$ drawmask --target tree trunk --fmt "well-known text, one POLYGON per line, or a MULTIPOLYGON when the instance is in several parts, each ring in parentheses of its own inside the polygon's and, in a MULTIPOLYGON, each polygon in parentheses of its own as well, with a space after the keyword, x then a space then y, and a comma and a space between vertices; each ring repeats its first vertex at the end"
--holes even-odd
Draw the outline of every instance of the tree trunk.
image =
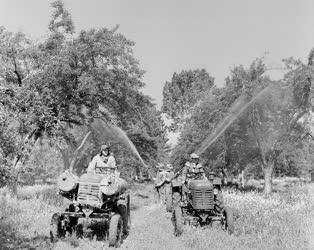
POLYGON ((273 164, 271 163, 267 164, 269 165, 264 166, 263 170, 264 174, 264 192, 267 196, 268 195, 272 193, 272 182, 273 168, 273 164))
POLYGON ((244 172, 244 170, 242 170, 241 175, 241 185, 243 189, 245 186, 244 172))
POLYGON ((18 178, 16 177, 12 177, 12 178, 9 183, 8 188, 9 188, 9 192, 10 192, 12 196, 16 196, 17 194, 18 178))
POLYGON ((36 131, 36 129, 30 133, 30 134, 25 137, 22 145, 21 146, 21 152, 17 153, 17 154, 14 158, 12 164, 12 177, 9 185, 9 189, 12 194, 12 195, 16 196, 17 194, 17 189, 19 176, 20 170, 19 164, 23 164, 25 162, 23 162, 25 155, 25 146, 31 143, 34 145, 36 142, 38 138, 34 138, 36 139, 32 141, 32 139, 36 131))
POLYGON ((9 192, 12 194, 10 195, 16 196, 17 194, 18 178, 18 170, 17 168, 20 162, 20 157, 18 154, 14 159, 12 165, 11 172, 10 176, 11 174, 10 180, 8 184, 9 192))

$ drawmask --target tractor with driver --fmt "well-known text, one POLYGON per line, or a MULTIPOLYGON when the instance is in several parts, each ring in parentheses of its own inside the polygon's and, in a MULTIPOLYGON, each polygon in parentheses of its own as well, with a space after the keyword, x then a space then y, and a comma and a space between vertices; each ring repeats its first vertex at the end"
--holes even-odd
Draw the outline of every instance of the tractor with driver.
POLYGON ((130 196, 127 183, 124 179, 120 178, 120 173, 116 170, 114 158, 108 155, 108 146, 102 146, 100 154, 95 156, 89 165, 86 173, 79 177, 67 171, 60 175, 57 182, 59 190, 59 194, 70 200, 70 204, 65 211, 53 214, 50 226, 50 233, 51 241, 54 242, 59 238, 64 237, 67 233, 71 234, 75 232, 77 236, 82 236, 89 232, 93 231, 95 224, 101 224, 100 230, 103 238, 107 238, 111 247, 119 247, 123 239, 128 233, 130 221, 130 196))
POLYGON ((183 225, 185 224, 197 226, 211 226, 217 222, 221 225, 223 229, 228 231, 231 235, 234 231, 234 221, 232 209, 224 204, 221 186, 221 179, 216 177, 213 172, 209 172, 209 177, 207 178, 204 172, 203 168, 199 162, 199 157, 195 154, 191 154, 191 162, 188 162, 183 169, 183 174, 180 176, 176 176, 172 181, 172 220, 174 227, 174 232, 176 236, 180 236, 183 231, 183 225))

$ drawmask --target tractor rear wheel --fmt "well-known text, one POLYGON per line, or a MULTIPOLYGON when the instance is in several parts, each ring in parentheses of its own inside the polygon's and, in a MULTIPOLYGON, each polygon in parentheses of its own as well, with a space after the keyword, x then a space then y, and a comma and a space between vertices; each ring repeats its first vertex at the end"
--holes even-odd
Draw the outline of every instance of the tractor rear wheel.
POLYGON ((58 213, 54 213, 51 220, 50 227, 50 238, 51 242, 56 242, 58 238, 64 237, 65 235, 65 231, 62 227, 61 215, 58 213))
POLYGON ((182 211, 181 207, 177 206, 176 206, 173 211, 173 218, 174 228, 174 232, 175 236, 180 236, 183 232, 183 220, 182 211))
POLYGON ((231 208, 230 207, 226 207, 224 212, 226 225, 226 228, 229 234, 233 234, 234 232, 234 221, 233 212, 231 208))
POLYGON ((121 216, 118 214, 116 214, 111 217, 109 228, 109 247, 118 247, 121 245, 123 230, 123 222, 121 216))

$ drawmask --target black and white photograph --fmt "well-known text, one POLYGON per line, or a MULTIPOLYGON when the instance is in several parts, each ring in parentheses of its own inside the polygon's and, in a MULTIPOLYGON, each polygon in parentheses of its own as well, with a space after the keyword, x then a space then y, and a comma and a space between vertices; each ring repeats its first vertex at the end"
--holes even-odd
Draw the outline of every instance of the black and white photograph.
POLYGON ((0 0, 0 250, 70 250, 74 249, 191 250, 314 250, 314 0, 158 0, 0 0))

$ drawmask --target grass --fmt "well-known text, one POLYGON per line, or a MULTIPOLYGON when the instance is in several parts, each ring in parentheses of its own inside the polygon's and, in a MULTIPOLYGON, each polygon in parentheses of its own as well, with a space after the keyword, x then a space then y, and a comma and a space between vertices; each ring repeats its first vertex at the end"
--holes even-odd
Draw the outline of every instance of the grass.
MULTIPOLYGON (((284 192, 276 192, 267 198, 257 191, 243 192, 232 190, 225 190, 224 195, 225 203, 237 210, 237 218, 235 222, 235 234, 230 236, 219 228, 204 229, 185 226, 183 235, 177 239, 173 235, 173 228, 170 218, 170 214, 165 212, 164 206, 154 202, 153 187, 141 184, 132 186, 132 229, 129 236, 124 242, 121 249, 310 249, 310 237, 313 232, 313 225, 310 220, 314 210, 314 184, 300 184, 296 183, 288 186, 284 192)), ((11 197, 5 188, 0 190, 0 249, 107 249, 107 242, 85 239, 78 239, 74 237, 68 237, 53 245, 49 240, 49 225, 51 216, 54 212, 61 211, 65 208, 66 204, 60 196, 56 194, 57 189, 53 186, 46 186, 36 185, 36 186, 20 188, 17 197, 11 197)))

